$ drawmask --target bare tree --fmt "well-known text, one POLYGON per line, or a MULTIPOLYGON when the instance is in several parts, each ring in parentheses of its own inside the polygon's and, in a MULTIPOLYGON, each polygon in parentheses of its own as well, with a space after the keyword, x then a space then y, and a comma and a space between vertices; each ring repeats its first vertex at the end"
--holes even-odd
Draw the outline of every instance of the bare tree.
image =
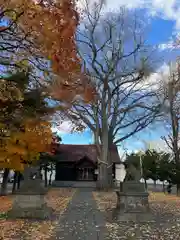
POLYGON ((99 187, 104 188, 112 185, 112 160, 109 155, 112 144, 119 144, 152 123, 159 108, 159 104, 156 102, 157 96, 155 92, 150 88, 145 80, 149 75, 151 71, 150 63, 152 51, 149 50, 143 39, 142 29, 142 22, 134 15, 121 8, 118 13, 101 15, 102 5, 96 4, 91 12, 87 5, 85 12, 85 20, 84 25, 81 25, 77 36, 77 41, 79 45, 79 53, 84 62, 84 66, 89 76, 91 84, 93 83, 96 89, 97 96, 96 101, 91 104, 84 104, 80 101, 76 101, 73 106, 68 112, 72 119, 78 119, 91 129, 93 133, 98 152, 99 176, 99 187))
POLYGON ((167 131, 167 135, 162 137, 162 138, 165 142, 173 154, 176 165, 175 182, 176 180, 177 186, 177 194, 180 195, 180 128, 179 124, 180 116, 180 62, 178 59, 174 64, 170 64, 169 67, 169 76, 168 81, 164 81, 163 88, 162 88, 165 100, 164 109, 164 125, 167 131))

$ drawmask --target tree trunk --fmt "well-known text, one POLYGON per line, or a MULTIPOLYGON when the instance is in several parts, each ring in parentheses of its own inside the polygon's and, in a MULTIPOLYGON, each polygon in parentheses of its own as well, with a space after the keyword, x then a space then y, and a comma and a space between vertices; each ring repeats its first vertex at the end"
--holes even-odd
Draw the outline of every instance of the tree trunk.
POLYGON ((123 192, 123 182, 120 182, 120 192, 123 192))
POLYGON ((49 181, 49 185, 53 184, 52 183, 52 179, 53 171, 53 167, 51 163, 51 169, 49 181))
POLYGON ((47 173, 48 171, 47 170, 47 166, 45 166, 44 171, 44 175, 45 185, 43 186, 47 187, 48 185, 47 173))
POLYGON ((1 195, 6 195, 7 193, 7 188, 8 178, 10 170, 7 168, 5 168, 4 171, 3 177, 3 181, 1 187, 1 195))
POLYGON ((108 154, 107 152, 108 156, 107 158, 108 166, 107 164, 108 178, 108 184, 111 189, 113 186, 113 166, 111 157, 110 153, 111 149, 108 148, 108 154))
POLYGON ((18 173, 16 170, 14 174, 14 179, 12 189, 12 194, 15 193, 17 183, 18 179, 18 173))
POLYGON ((156 180, 154 180, 154 187, 156 190, 156 180))
POLYGON ((22 175, 19 171, 18 173, 17 184, 17 189, 20 189, 20 184, 22 179, 22 175))
MULTIPOLYGON (((108 168, 108 145, 104 144, 102 146, 101 152, 101 156, 99 160, 99 171, 97 187, 100 190, 108 190, 110 188, 109 179, 109 172, 110 170, 108 168)), ((106 143, 105 141, 104 143, 106 143)))
POLYGON ((99 165, 99 173, 98 177, 97 186, 98 190, 107 191, 109 188, 108 173, 107 165, 103 163, 102 163, 100 164, 99 165))
POLYGON ((108 182, 109 188, 112 188, 113 184, 113 175, 112 166, 110 163, 107 169, 108 173, 108 182))
POLYGON ((163 180, 163 190, 164 194, 166 192, 165 188, 165 184, 163 180))
POLYGON ((144 179, 145 188, 146 192, 148 189, 147 185, 147 181, 148 180, 144 179))
POLYGON ((180 196, 180 184, 179 182, 176 186, 177 190, 177 196, 180 196))

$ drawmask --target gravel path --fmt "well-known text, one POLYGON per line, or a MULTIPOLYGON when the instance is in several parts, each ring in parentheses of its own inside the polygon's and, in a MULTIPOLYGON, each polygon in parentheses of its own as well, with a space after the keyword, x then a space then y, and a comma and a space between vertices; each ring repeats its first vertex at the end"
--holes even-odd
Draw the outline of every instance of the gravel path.
POLYGON ((100 212, 97 208, 96 203, 93 197, 92 193, 90 189, 78 189, 64 214, 59 221, 59 225, 56 231, 56 235, 53 240, 57 239, 70 240, 104 240, 107 232, 105 225, 106 225, 103 213, 100 212))

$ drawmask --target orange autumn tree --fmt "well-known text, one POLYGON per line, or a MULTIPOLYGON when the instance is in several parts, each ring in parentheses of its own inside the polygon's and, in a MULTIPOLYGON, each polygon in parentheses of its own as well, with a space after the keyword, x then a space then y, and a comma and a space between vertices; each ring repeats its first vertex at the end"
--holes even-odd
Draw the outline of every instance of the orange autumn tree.
POLYGON ((58 0, 54 1, 42 0, 38 1, 32 0, 5 0, 0 1, 4 14, 10 22, 14 21, 19 15, 18 24, 27 34, 32 37, 31 39, 36 47, 35 50, 47 59, 49 59, 52 63, 52 67, 55 73, 57 73, 61 75, 65 74, 69 74, 76 71, 80 72, 80 63, 77 54, 76 46, 75 42, 74 37, 79 20, 78 14, 75 9, 75 2, 72 0, 58 0))
MULTIPOLYGON (((33 56, 42 58, 42 57, 50 63, 52 71, 50 86, 50 88, 48 83, 48 91, 51 97, 60 100, 72 100, 75 95, 83 95, 87 102, 92 98, 91 89, 87 83, 87 79, 81 74, 81 62, 77 54, 77 48, 75 40, 75 35, 77 27, 79 23, 79 14, 76 9, 76 0, 5 0, 0 0, 3 15, 8 19, 9 23, 8 28, 13 21, 17 21, 18 26, 25 32, 28 37, 26 40, 32 43, 28 48, 19 48, 17 59, 23 62, 27 55, 27 51, 29 51, 29 57, 33 56), (61 93, 66 92, 66 95, 61 93)), ((44 84, 49 77, 50 71, 46 69, 44 72, 44 84)), ((1 29, 3 32, 5 29, 1 29)))
POLYGON ((46 142, 51 140, 51 129, 49 123, 47 121, 52 113, 56 110, 52 107, 47 106, 45 96, 41 93, 41 89, 37 89, 30 87, 31 80, 28 73, 21 71, 23 72, 18 72, 2 77, 0 84, 1 91, 0 92, 0 167, 4 168, 3 185, 2 183, 1 193, 4 194, 6 190, 7 182, 9 171, 11 169, 22 171, 29 161, 38 160, 39 152, 44 151, 48 151, 49 144, 46 142))
MULTIPOLYGON (((23 171, 26 165, 31 164, 39 159, 40 152, 44 152, 49 151, 50 145, 52 141, 52 134, 51 127, 49 123, 45 121, 39 121, 33 119, 29 119, 24 121, 19 131, 14 131, 10 132, 6 131, 6 136, 1 143, 0 152, 0 168, 7 168, 12 169, 18 171, 23 171)), ((1 129, 2 131, 2 126, 1 129)))

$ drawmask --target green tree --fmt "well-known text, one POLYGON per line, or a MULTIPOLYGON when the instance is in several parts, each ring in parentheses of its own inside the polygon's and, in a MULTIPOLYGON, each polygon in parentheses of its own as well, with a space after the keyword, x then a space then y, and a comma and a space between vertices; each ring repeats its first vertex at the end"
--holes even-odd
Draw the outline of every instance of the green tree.
POLYGON ((160 157, 158 152, 155 150, 151 150, 150 149, 146 150, 146 151, 142 157, 143 168, 146 179, 152 179, 154 182, 155 188, 156 186, 156 182, 159 178, 158 172, 159 166, 159 157, 160 157))
POLYGON ((165 187, 164 182, 166 181, 171 182, 171 180, 172 176, 171 176, 173 168, 171 157, 170 153, 162 152, 158 154, 160 155, 159 158, 159 165, 158 172, 159 180, 163 182, 163 190, 165 193, 165 187))
POLYGON ((127 168, 129 164, 133 164, 136 168, 142 171, 142 178, 144 178, 146 190, 147 188, 147 181, 148 179, 152 179, 154 181, 154 185, 156 185, 156 181, 159 180, 163 182, 163 191, 165 191, 165 187, 164 182, 167 181, 170 183, 175 184, 179 181, 180 172, 178 172, 176 166, 175 162, 172 158, 170 153, 163 152, 159 152, 155 150, 151 150, 149 149, 140 156, 140 153, 141 152, 136 153, 132 153, 128 155, 126 155, 126 160, 127 168), (141 161, 140 163, 140 158, 141 156, 141 161))
POLYGON ((126 155, 126 160, 127 168, 129 164, 133 164, 140 172, 141 170, 141 177, 144 179, 145 183, 145 187, 147 190, 147 181, 151 176, 151 164, 148 160, 147 162, 147 156, 145 159, 145 154, 140 152, 136 153, 132 153, 128 155, 126 155))

